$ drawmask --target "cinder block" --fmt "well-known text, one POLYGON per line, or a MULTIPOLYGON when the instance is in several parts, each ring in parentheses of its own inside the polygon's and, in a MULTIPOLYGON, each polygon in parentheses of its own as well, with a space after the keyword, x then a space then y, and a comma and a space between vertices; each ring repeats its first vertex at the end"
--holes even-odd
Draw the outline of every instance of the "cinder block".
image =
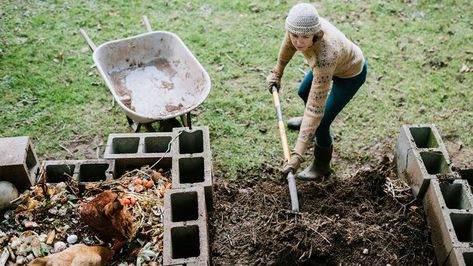
POLYGON ((36 183, 36 176, 39 164, 33 145, 28 136, 22 136, 22 137, 0 138, 0 149, 1 153, 0 158, 0 180, 4 181, 8 181, 15 185, 20 190, 27 189, 36 183))
POLYGON ((164 222, 169 224, 174 223, 181 222, 185 222, 199 220, 207 221, 207 211, 205 201, 205 192, 203 187, 195 186, 197 187, 182 188, 178 189, 174 188, 170 190, 166 191, 164 198, 164 222))
POLYGON ((473 213, 470 213, 472 204, 472 195, 465 180, 456 180, 452 183, 444 182, 440 183, 438 179, 432 179, 424 198, 423 203, 428 223, 431 229, 432 244, 434 248, 439 265, 443 265, 447 260, 450 253, 455 247, 469 247, 472 241, 473 235, 473 213), (455 198, 455 193, 459 193, 458 198, 455 198))
POLYGON ((408 152, 412 149, 439 148, 439 144, 436 138, 441 139, 434 125, 429 124, 427 125, 405 125, 401 126, 399 135, 397 140, 396 147, 396 160, 397 164, 398 176, 402 176, 404 171, 407 167, 407 160, 408 152))
POLYGON ((111 134, 109 135, 106 147, 105 146, 104 158, 115 160, 117 175, 121 176, 125 171, 141 167, 147 165, 154 165, 158 168, 169 169, 172 163, 172 141, 177 142, 173 133, 159 132, 152 132, 154 133, 111 134))
POLYGON ((453 183, 447 182, 442 182, 438 181, 442 194, 442 198, 445 203, 446 208, 450 209, 463 210, 468 210, 473 209, 473 196, 469 186, 468 181, 459 179, 452 182, 453 183))
POLYGON ((174 149, 172 150, 179 154, 183 154, 210 153, 210 143, 209 132, 208 127, 201 126, 199 127, 192 127, 192 130, 186 127, 174 128, 173 133, 178 137, 179 141, 173 143, 174 149))
POLYGON ((434 124, 426 125, 415 125, 409 126, 409 131, 411 135, 416 147, 420 149, 427 148, 439 148, 443 143, 439 133, 434 124))
POLYGON ((113 160, 97 159, 93 159, 89 160, 52 160, 44 161, 40 170, 39 176, 42 180, 44 178, 47 183, 55 183, 64 182, 71 178, 80 183, 99 182, 113 179, 115 175, 115 163, 113 160))
POLYGON ((95 160, 79 160, 78 162, 77 169, 75 173, 79 183, 98 182, 114 179, 115 163, 113 160, 97 159, 95 160))
POLYGON ((465 248, 461 247, 463 248, 454 248, 451 252, 446 263, 447 266, 466 266, 473 265, 473 248, 471 247, 465 248))
POLYGON ((188 188, 198 186, 202 186, 205 190, 206 201, 209 209, 213 208, 212 207, 213 191, 212 187, 213 183, 211 171, 211 158, 206 154, 202 153, 199 155, 192 155, 194 154, 186 155, 174 156, 172 160, 172 184, 173 188, 188 188))
POLYGON ((430 124, 424 125, 402 125, 396 145, 396 155, 397 173, 399 177, 405 180, 410 185, 415 196, 422 198, 428 186, 430 180, 434 175, 443 174, 447 174, 451 172, 451 164, 448 153, 435 125, 430 124))
POLYGON ((164 232, 163 259, 164 265, 209 265, 209 247, 207 223, 207 213, 205 199, 205 192, 203 187, 190 187, 192 188, 172 189, 167 191, 164 198, 164 232))
POLYGON ((412 149, 408 152, 407 161, 407 167, 404 173, 404 178, 411 187, 414 195, 421 199, 428 187, 431 180, 436 178, 438 176, 449 176, 452 178, 458 178, 457 176, 453 175, 450 167, 450 163, 446 160, 443 153, 439 151, 417 151, 416 149, 412 149))
POLYGON ((449 212, 445 204, 443 204, 442 194, 438 180, 434 179, 430 184, 424 198, 423 203, 428 223, 430 227, 432 243, 439 265, 443 265, 453 247, 451 232, 452 228, 448 228, 447 223, 449 212))
POLYGON ((75 178, 75 174, 78 162, 77 160, 47 160, 42 162, 42 164, 40 168, 38 182, 40 182, 44 179, 46 183, 56 183, 65 182, 69 179, 75 178))
POLYGON ((187 223, 175 224, 170 227, 164 231, 164 236, 163 265, 202 265, 202 263, 209 262, 209 257, 208 234, 206 224, 202 221, 196 221, 187 223))
POLYGON ((401 173, 401 178, 405 180, 410 186, 414 196, 422 198, 424 193, 428 186, 431 176, 427 172, 423 166, 419 152, 414 148, 408 150, 406 158, 406 167, 401 173))

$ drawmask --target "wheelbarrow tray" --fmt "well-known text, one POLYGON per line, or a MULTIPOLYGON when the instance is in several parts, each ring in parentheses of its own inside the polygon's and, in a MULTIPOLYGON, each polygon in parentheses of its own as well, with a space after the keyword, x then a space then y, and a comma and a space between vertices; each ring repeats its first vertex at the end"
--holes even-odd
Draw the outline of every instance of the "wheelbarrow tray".
POLYGON ((99 46, 93 53, 93 60, 116 101, 130 119, 140 123, 148 123, 159 120, 163 120, 179 116, 187 113, 201 104, 210 93, 211 83, 209 75, 187 47, 176 34, 164 31, 154 31, 123 39, 107 42, 99 46))

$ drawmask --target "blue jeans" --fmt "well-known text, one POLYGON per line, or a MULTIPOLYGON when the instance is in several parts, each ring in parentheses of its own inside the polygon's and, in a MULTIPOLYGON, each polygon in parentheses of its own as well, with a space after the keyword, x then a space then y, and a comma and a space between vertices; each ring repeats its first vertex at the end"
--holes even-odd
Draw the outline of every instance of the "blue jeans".
MULTIPOLYGON (((333 77, 333 84, 327 99, 323 117, 315 133, 316 141, 317 145, 324 147, 331 146, 333 141, 330 130, 330 127, 335 118, 348 103, 364 83, 366 79, 368 67, 366 61, 361 73, 354 77, 348 78, 343 78, 333 77)), ((309 70, 300 85, 298 90, 298 94, 303 100, 306 105, 310 90, 313 78, 313 71, 309 70)))

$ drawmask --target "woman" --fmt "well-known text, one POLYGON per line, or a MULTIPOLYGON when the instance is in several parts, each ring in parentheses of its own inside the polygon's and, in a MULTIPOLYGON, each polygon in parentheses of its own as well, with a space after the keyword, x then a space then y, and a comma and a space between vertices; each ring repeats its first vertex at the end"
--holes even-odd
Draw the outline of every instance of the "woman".
POLYGON ((298 175, 298 179, 311 180, 330 175, 330 165, 333 149, 333 141, 330 131, 330 125, 338 114, 346 105, 366 80, 367 66, 361 49, 352 42, 346 38, 344 34, 326 20, 320 17, 314 6, 302 2, 292 7, 285 22, 286 33, 280 49, 277 64, 268 76, 267 80, 269 91, 274 85, 279 89, 285 67, 297 51, 301 52, 304 56, 311 69, 306 75, 300 86, 298 93, 305 103, 305 109, 303 117, 293 118, 288 121, 288 128, 300 129, 297 141, 290 160, 283 166, 283 173, 296 172, 302 162, 309 143, 315 136, 314 151, 314 158, 310 166, 305 169, 298 175))

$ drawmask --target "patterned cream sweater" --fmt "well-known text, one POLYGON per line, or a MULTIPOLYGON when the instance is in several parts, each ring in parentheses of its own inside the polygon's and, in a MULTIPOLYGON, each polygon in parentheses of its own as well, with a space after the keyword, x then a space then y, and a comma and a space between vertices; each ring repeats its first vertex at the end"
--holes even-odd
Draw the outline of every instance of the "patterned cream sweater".
MULTIPOLYGON (((362 70, 364 62, 364 58, 361 49, 352 42, 346 38, 346 36, 326 20, 320 17, 321 27, 324 33, 323 38, 318 41, 303 54, 313 72, 314 77, 311 87, 296 145, 293 151, 302 156, 306 152, 308 145, 313 139, 317 128, 324 114, 326 99, 331 86, 332 77, 349 78, 358 75, 362 70)), ((274 70, 282 76, 285 67, 292 58, 297 50, 292 44, 287 31, 279 52, 278 62, 274 70)))

